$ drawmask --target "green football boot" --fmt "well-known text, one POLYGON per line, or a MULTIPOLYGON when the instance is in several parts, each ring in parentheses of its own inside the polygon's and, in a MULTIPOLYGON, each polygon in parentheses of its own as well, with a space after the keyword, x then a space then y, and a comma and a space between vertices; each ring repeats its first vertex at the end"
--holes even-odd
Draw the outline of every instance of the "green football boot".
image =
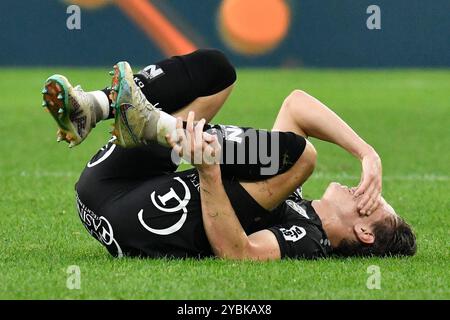
POLYGON ((94 110, 94 99, 90 94, 83 91, 80 86, 73 87, 70 83, 67 78, 61 75, 55 74, 47 79, 42 90, 43 98, 42 107, 52 115, 59 128, 57 135, 57 141, 59 142, 64 140, 68 142, 70 148, 79 144, 84 140, 92 129, 96 124, 96 116, 94 110))
POLYGON ((144 145, 150 140, 156 140, 157 132, 157 123, 160 117, 160 110, 149 102, 141 90, 135 83, 133 77, 133 72, 130 66, 127 62, 118 62, 110 73, 112 76, 112 80, 110 98, 112 102, 111 106, 115 109, 115 122, 113 131, 111 132, 116 138, 115 143, 126 148, 130 148, 144 145))

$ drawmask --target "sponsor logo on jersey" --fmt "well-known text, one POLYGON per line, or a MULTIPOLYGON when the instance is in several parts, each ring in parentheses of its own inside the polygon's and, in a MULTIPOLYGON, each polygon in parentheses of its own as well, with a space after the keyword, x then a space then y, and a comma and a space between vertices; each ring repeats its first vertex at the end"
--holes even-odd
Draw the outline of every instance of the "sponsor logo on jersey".
POLYGON ((106 218, 102 216, 98 216, 83 203, 76 194, 77 207, 81 221, 90 234, 105 246, 114 250, 119 258, 123 256, 122 250, 118 243, 114 237, 114 232, 112 227, 110 223, 106 218))
POLYGON ((320 242, 321 245, 327 246, 331 246, 331 244, 330 240, 325 238, 326 239, 321 239, 320 242))
POLYGON ((199 177, 197 173, 194 173, 189 175, 188 174, 187 178, 197 190, 198 192, 200 189, 200 184, 199 177))
POLYGON ((221 125, 221 127, 224 133, 224 138, 225 140, 235 142, 240 144, 243 140, 242 136, 244 132, 242 128, 236 126, 228 125, 227 126, 221 125))
POLYGON ((302 186, 300 186, 295 190, 294 195, 297 197, 295 198, 303 199, 302 190, 302 186))
POLYGON ((306 231, 304 228, 294 225, 289 229, 281 228, 279 229, 282 233, 286 241, 290 241, 295 242, 301 239, 306 235, 306 231))
POLYGON ((286 200, 286 204, 288 205, 294 210, 305 218, 308 219, 310 219, 306 212, 306 210, 297 203, 292 200, 286 200))
POLYGON ((183 198, 178 195, 172 187, 166 194, 160 195, 156 195, 154 190, 151 195, 151 200, 154 206, 161 211, 171 213, 175 213, 179 211, 183 212, 181 217, 176 223, 169 227, 161 229, 157 229, 150 226, 144 221, 143 217, 144 213, 144 209, 141 209, 138 214, 138 219, 142 226, 148 231, 155 234, 162 235, 169 235, 174 233, 181 229, 185 222, 187 218, 187 212, 188 214, 187 206, 191 198, 191 194, 189 189, 185 182, 179 177, 175 177, 174 180, 179 182, 183 187, 185 191, 183 198), (172 207, 168 207, 167 204, 172 198, 178 202, 178 205, 172 207))
POLYGON ((149 80, 153 80, 163 75, 164 73, 163 69, 161 68, 157 65, 150 65, 146 67, 140 72, 149 80))

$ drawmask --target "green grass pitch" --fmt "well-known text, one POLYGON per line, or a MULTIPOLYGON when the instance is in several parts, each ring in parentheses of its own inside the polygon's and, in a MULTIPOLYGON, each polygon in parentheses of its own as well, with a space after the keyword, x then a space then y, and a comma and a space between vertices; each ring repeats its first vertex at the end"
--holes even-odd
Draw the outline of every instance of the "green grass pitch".
MULTIPOLYGON (((265 263, 235 262, 210 259, 201 261, 190 260, 182 261, 111 258, 103 247, 87 234, 76 213, 74 198, 74 184, 87 161, 108 138, 109 123, 99 125, 86 142, 73 150, 55 142, 56 123, 41 109, 41 87, 46 77, 53 73, 65 73, 74 84, 79 83, 87 90, 105 87, 108 83, 107 69, 48 68, 49 69, 0 69, 0 152, 0 299, 7 299, 117 299, 432 299, 450 299, 449 257, 450 183, 450 71, 416 70, 369 71, 365 70, 239 70, 237 86, 215 122, 270 128, 283 99, 293 89, 300 88, 317 97, 336 111, 364 138, 378 150, 384 165, 384 196, 415 228, 418 238, 418 254, 413 258, 330 259, 314 261, 281 261, 265 263), (75 264, 81 269, 81 290, 70 290, 66 287, 67 267, 75 264), (381 273, 381 289, 370 290, 366 287, 367 267, 377 265, 381 273)), ((314 140, 318 153, 318 164, 314 174, 304 187, 305 198, 319 198, 327 184, 334 180, 349 184, 358 184, 360 171, 360 163, 333 145, 314 140)))

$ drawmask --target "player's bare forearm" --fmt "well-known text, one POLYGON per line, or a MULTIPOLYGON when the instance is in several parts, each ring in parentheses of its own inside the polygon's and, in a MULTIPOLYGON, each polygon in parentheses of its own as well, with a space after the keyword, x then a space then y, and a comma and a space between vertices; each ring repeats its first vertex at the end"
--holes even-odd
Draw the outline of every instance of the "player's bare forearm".
POLYGON ((219 164, 202 169, 199 168, 200 184, 200 191, 203 222, 206 233, 211 246, 216 256, 223 258, 234 259, 245 259, 247 247, 249 244, 249 240, 238 219, 223 186, 221 176, 219 164))
POLYGON ((381 160, 374 148, 366 142, 346 123, 335 113, 317 99, 302 91, 296 90, 285 99, 273 129, 285 131, 293 131, 304 135, 313 137, 336 144, 349 152, 360 160, 362 164, 362 171, 361 180, 359 185, 355 192, 355 197, 361 196, 358 206, 361 214, 369 214, 375 210, 379 203, 381 196, 381 191, 382 171, 381 160))
POLYGON ((205 231, 213 251, 218 257, 232 259, 244 259, 248 256, 249 240, 236 215, 223 186, 221 176, 221 172, 218 160, 221 154, 221 148, 216 136, 210 135, 203 131, 205 120, 202 119, 194 126, 195 112, 189 112, 187 117, 186 130, 183 130, 183 126, 182 119, 178 117, 176 126, 178 138, 178 141, 174 141, 170 134, 166 136, 168 144, 181 156, 187 157, 198 170, 200 179, 200 195, 201 199, 202 215, 205 231), (200 159, 196 158, 201 155, 200 159))
POLYGON ((340 146, 359 159, 361 159, 366 155, 374 152, 374 149, 367 143, 344 121, 334 112, 314 97, 302 91, 294 91, 285 102, 286 106, 292 114, 292 118, 307 136, 313 137, 336 144, 340 146))

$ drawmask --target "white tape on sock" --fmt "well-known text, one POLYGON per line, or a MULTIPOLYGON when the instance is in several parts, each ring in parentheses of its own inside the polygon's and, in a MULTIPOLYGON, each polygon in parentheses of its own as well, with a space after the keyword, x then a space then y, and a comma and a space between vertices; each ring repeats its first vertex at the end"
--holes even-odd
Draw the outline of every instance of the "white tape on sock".
POLYGON ((168 146, 168 145, 165 138, 166 134, 170 134, 172 139, 175 140, 177 139, 176 128, 176 118, 162 111, 160 111, 160 117, 157 123, 157 139, 159 143, 163 145, 168 146))
POLYGON ((102 120, 106 120, 108 118, 110 110, 109 101, 109 100, 106 94, 102 91, 91 91, 93 92, 88 92, 93 96, 97 103, 97 105, 101 108, 102 114, 102 120))

